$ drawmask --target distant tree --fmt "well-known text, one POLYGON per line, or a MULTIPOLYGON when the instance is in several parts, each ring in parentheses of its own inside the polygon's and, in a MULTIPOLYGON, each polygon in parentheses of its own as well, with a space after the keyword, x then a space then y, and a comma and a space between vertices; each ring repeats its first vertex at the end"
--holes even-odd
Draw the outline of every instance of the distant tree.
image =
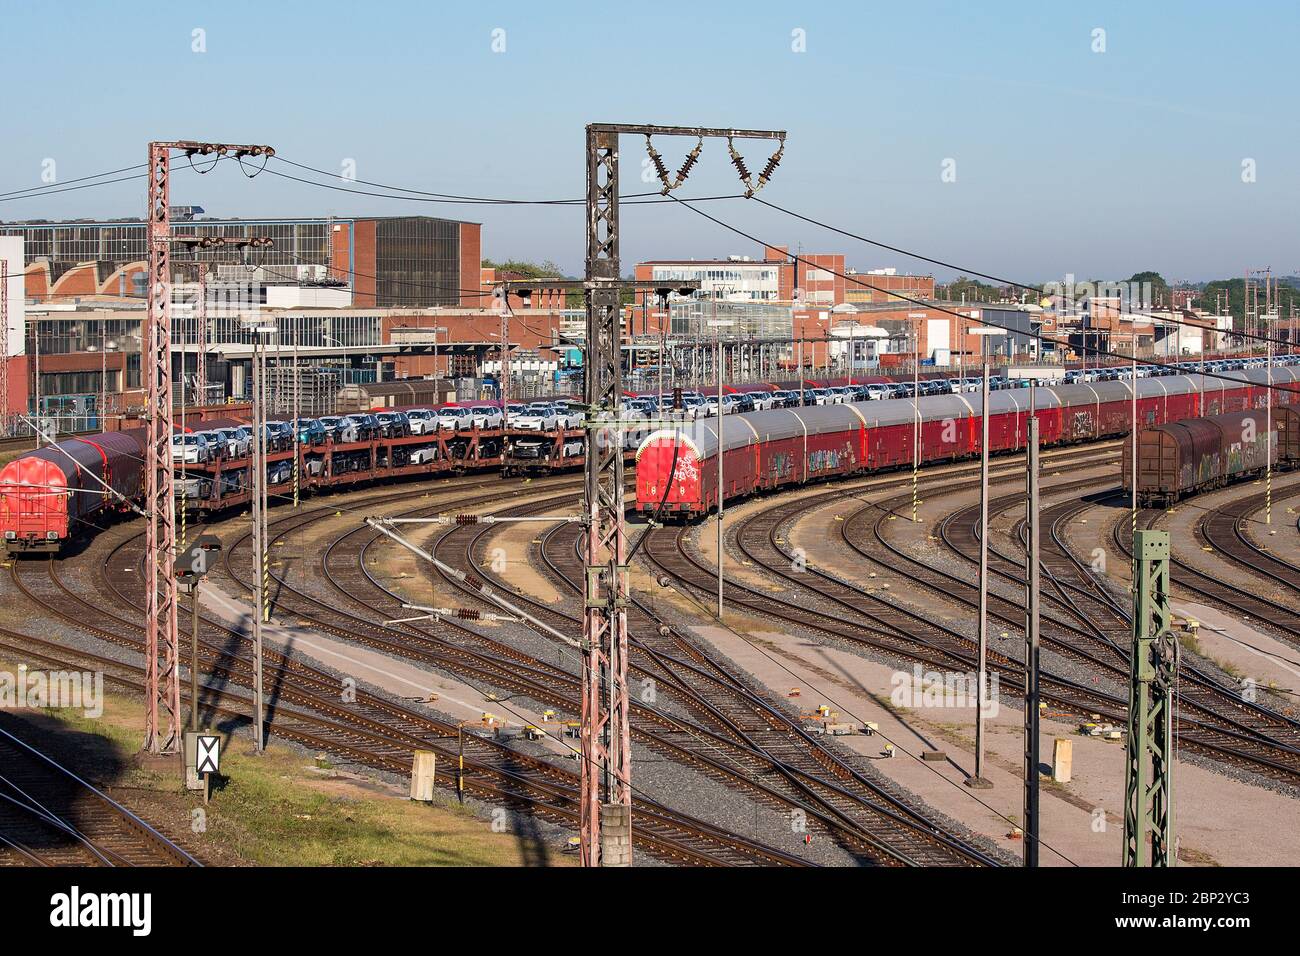
POLYGON ((965 302, 996 302, 1006 298, 1006 292, 1000 287, 984 283, 966 276, 959 276, 956 280, 938 287, 936 293, 940 298, 950 301, 963 301, 963 293, 965 302))
POLYGON ((1141 304, 1136 301, 1137 295, 1134 296, 1133 307, 1149 308, 1157 305, 1166 306, 1170 305, 1169 287, 1168 283, 1157 271, 1143 271, 1134 274, 1128 281, 1138 287, 1150 283, 1150 296, 1148 301, 1144 291, 1141 304))
POLYGON ((481 262, 482 268, 493 268, 499 271, 516 273, 528 279, 538 278, 563 277, 563 272, 557 264, 550 260, 546 260, 539 264, 525 260, 507 260, 498 262, 484 257, 481 262))

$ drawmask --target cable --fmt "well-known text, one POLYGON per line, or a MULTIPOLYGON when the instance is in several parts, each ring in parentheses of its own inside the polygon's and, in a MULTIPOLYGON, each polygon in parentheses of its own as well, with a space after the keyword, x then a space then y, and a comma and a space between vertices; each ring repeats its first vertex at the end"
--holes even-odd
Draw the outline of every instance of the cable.
MULTIPOLYGON (((303 178, 271 169, 266 170, 273 175, 300 183, 352 194, 407 201, 469 205, 527 205, 550 206, 585 206, 586 199, 529 200, 482 197, 457 197, 452 194, 433 193, 400 187, 380 186, 382 188, 399 190, 413 194, 408 196, 352 188, 303 178)), ((622 203, 626 205, 655 204, 668 202, 663 198, 641 198, 660 196, 653 192, 629 194, 622 203)), ((714 196, 692 197, 690 201, 714 201, 744 198, 743 194, 727 194, 714 196)), ((337 179, 337 174, 295 163, 291 164, 337 179)), ((367 182, 362 180, 348 180, 354 182, 367 182)))
POLYGON ((39 198, 57 193, 67 192, 139 179, 147 178, 147 174, 138 174, 124 177, 62 188, 54 189, 44 192, 27 195, 10 196, 6 198, 0 198, 0 202, 12 201, 33 198, 39 198))
MULTIPOLYGON (((962 273, 986 279, 1043 296, 1049 294, 1041 287, 1032 285, 977 271, 866 237, 801 214, 757 197, 750 197, 760 203, 790 216, 858 241, 962 273)), ((1288 340, 1243 331, 1228 330, 1227 334, 1237 337, 1290 346, 1296 344, 1288 340)), ((1197 323, 1171 318, 1159 318, 1160 322, 1206 329, 1197 323)), ((1133 314, 1148 318, 1157 318, 1149 313, 1135 312, 1133 314)))
MULTIPOLYGON (((60 186, 66 186, 74 184, 107 177, 148 167, 146 162, 101 173, 48 184, 0 193, 0 197, 7 197, 22 193, 33 193, 37 195, 60 186)), ((140 177, 127 177, 131 178, 142 178, 140 177)))
MULTIPOLYGON (((867 289, 885 294, 920 307, 950 315, 971 322, 970 316, 937 304, 873 285, 858 278, 812 262, 796 254, 786 252, 786 256, 794 260, 796 271, 801 260, 809 265, 867 289)), ((1179 366, 1150 359, 1142 359, 1093 346, 1084 345, 1083 349, 1096 355, 1119 359, 1125 364, 1136 363, 1146 367, 1169 369, 1180 375, 1192 374, 1179 366)), ((770 243, 725 222, 693 206, 689 202, 670 195, 669 199, 723 228, 755 243, 771 248, 770 243)), ((1020 329, 982 319, 983 324, 1010 333, 1035 339, 1041 342, 1070 347, 1068 342, 1036 332, 1020 329)), ((1236 383, 1242 382, 1222 373, 1200 370, 1200 376, 1236 383)), ((1297 390, 1291 386, 1249 383, 1257 387, 1291 393, 1297 390)))

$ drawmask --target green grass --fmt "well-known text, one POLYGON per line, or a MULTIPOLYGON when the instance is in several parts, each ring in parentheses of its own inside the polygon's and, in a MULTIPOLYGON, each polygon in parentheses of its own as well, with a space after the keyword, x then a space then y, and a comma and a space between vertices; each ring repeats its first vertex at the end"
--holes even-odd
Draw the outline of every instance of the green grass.
MULTIPOLYGON (((143 707, 140 699, 106 692, 102 717, 91 720, 78 711, 45 710, 42 716, 55 719, 73 733, 99 735, 111 744, 105 748, 78 746, 72 733, 63 743, 62 759, 179 840, 199 857, 218 864, 329 866, 465 866, 574 865, 575 857, 561 853, 561 837, 551 836, 546 842, 514 833, 508 817, 504 832, 494 832, 491 822, 456 804, 449 790, 437 789, 434 804, 413 803, 394 786, 338 774, 329 762, 273 742, 261 755, 254 753, 246 729, 223 742, 222 769, 224 779, 207 806, 205 832, 190 833, 191 813, 202 805, 202 796, 185 791, 178 770, 143 768, 132 763, 142 739, 143 707), (101 765, 87 764, 87 753, 107 751, 101 765)), ((437 770, 440 782, 452 768, 440 764, 437 770)), ((14 666, 0 661, 0 670, 16 671, 14 666)))

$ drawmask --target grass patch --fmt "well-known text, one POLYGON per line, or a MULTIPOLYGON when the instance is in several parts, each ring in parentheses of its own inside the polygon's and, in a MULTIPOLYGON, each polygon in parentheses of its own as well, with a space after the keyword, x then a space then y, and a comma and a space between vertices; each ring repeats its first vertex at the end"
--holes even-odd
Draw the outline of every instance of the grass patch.
MULTIPOLYGON (((449 791, 438 790, 432 804, 411 803, 402 789, 377 781, 335 771, 330 762, 273 742, 261 755, 254 753, 246 727, 222 741, 222 780, 214 790, 202 832, 192 832, 193 811, 203 807, 202 796, 185 791, 178 771, 137 766, 133 761, 143 736, 143 706, 137 697, 105 692, 102 717, 89 719, 80 711, 46 709, 39 716, 57 721, 56 730, 26 735, 209 863, 226 865, 367 866, 575 866, 576 857, 561 853, 562 837, 534 835, 530 818, 501 813, 498 833, 491 822, 456 804, 449 791), (107 742, 101 748, 74 745, 76 734, 92 734, 107 742), (66 740, 59 740, 59 727, 70 731, 66 740)), ((438 778, 445 782, 453 767, 439 763, 438 778)), ((0 668, 15 673, 16 667, 0 662, 0 668)))

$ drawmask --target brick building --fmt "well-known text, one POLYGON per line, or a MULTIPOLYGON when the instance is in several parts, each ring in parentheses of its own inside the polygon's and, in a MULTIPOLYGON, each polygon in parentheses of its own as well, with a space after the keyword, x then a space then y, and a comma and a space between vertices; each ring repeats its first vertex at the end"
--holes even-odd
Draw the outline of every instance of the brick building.
MULTIPOLYGON (((173 236, 271 237, 274 246, 251 253, 257 281, 266 285, 312 283, 341 285, 351 291, 351 304, 361 308, 381 308, 476 305, 481 297, 481 224, 421 216, 397 217, 328 217, 285 219, 181 219, 173 222, 173 236)), ((0 235, 23 238, 26 297, 39 302, 144 296, 147 255, 146 228, 141 219, 122 220, 0 223, 0 235)), ((173 258, 180 273, 182 260, 221 262, 218 273, 248 280, 243 264, 233 263, 230 250, 210 250, 173 258)))

